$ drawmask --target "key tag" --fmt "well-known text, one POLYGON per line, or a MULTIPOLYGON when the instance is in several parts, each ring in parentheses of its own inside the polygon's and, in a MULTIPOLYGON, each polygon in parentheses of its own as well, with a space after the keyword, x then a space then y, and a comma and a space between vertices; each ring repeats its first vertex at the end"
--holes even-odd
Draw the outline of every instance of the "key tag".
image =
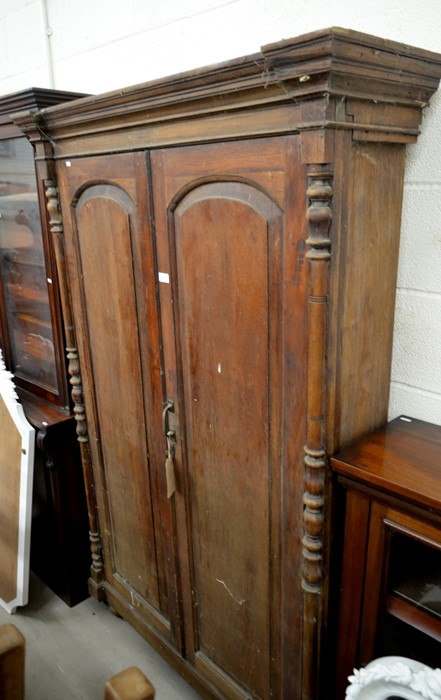
POLYGON ((175 492, 176 488, 176 484, 174 468, 174 449, 173 440, 174 432, 170 430, 167 434, 167 456, 165 466, 167 489, 167 499, 171 498, 175 492))

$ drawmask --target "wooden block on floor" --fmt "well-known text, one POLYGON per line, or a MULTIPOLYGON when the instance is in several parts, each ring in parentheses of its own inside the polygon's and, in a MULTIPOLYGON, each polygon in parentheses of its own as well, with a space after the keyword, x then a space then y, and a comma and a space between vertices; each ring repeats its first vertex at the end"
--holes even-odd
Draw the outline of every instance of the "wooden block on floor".
POLYGON ((105 693, 104 700, 154 700, 154 689, 144 674, 136 667, 130 667, 110 678, 105 685, 105 693))
POLYGON ((7 624, 0 627, 0 697, 9 700, 24 700, 24 678, 25 656, 25 639, 21 632, 12 624, 7 624))

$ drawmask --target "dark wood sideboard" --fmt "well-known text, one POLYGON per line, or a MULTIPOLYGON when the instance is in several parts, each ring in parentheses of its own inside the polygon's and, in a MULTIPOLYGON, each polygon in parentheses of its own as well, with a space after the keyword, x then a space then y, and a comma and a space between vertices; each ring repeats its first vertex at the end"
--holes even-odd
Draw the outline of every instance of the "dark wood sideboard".
POLYGON ((440 55, 336 27, 267 46, 257 54, 145 84, 14 117, 36 149, 39 181, 46 191, 60 279, 82 457, 88 485, 88 502, 93 560, 89 588, 135 626, 206 698, 312 700, 327 692, 326 679, 321 686, 320 660, 327 646, 329 543, 331 488, 326 456, 386 422, 405 150, 418 137, 422 109, 437 88, 441 74, 440 55))
POLYGON ((86 501, 79 446, 76 439, 75 420, 70 400, 63 325, 58 280, 42 182, 36 178, 33 148, 11 118, 11 113, 20 109, 38 109, 80 97, 75 93, 34 88, 0 97, 0 344, 7 368, 13 373, 18 394, 28 420, 36 430, 33 508, 31 543, 31 569, 71 606, 88 595, 87 582, 90 559, 86 501))
POLYGON ((339 597, 336 639, 336 700, 343 698, 348 676, 353 670, 380 656, 405 656, 437 668, 441 665, 441 426, 403 416, 396 419, 330 459, 340 488, 340 507, 344 514, 341 573, 338 583, 339 597))

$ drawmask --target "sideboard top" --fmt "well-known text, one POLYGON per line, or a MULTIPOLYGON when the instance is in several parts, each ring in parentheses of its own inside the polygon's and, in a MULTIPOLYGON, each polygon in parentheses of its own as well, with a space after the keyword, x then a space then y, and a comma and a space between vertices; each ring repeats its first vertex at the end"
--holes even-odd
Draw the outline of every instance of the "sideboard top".
MULTIPOLYGON (((438 86, 441 75, 441 55, 432 52, 342 28, 331 28, 264 46, 259 53, 172 76, 43 109, 35 116, 29 110, 15 115, 14 120, 32 140, 41 138, 41 131, 50 134, 53 141, 83 137, 118 131, 123 120, 125 128, 137 128, 141 125, 207 117, 222 118, 227 115, 247 121, 250 108, 275 112, 282 107, 294 109, 300 102, 322 104, 310 113, 298 112, 290 122, 290 128, 322 128, 338 121, 334 106, 329 110, 329 101, 349 98, 402 107, 420 112, 438 86)), ((282 121, 270 115, 267 127, 260 131, 274 134, 282 121)), ((419 121, 414 119, 408 133, 416 136, 419 121)), ((241 136, 239 124, 233 136, 241 136)))
POLYGON ((340 474, 387 492, 397 494, 404 498, 441 511, 441 426, 405 416, 400 416, 342 451, 331 459, 332 469, 340 474))

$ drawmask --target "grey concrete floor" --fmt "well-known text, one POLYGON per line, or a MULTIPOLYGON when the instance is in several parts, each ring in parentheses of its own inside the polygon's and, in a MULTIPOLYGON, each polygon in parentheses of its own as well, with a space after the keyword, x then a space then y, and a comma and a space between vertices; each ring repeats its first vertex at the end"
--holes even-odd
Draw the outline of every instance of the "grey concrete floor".
POLYGON ((105 605, 89 598, 71 609, 31 573, 29 603, 11 616, 0 607, 0 624, 13 623, 26 637, 26 700, 102 700, 104 695, 104 684, 109 677, 130 666, 138 666, 149 678, 156 690, 155 700, 196 700, 200 697, 157 653, 128 623, 109 612, 105 605))

